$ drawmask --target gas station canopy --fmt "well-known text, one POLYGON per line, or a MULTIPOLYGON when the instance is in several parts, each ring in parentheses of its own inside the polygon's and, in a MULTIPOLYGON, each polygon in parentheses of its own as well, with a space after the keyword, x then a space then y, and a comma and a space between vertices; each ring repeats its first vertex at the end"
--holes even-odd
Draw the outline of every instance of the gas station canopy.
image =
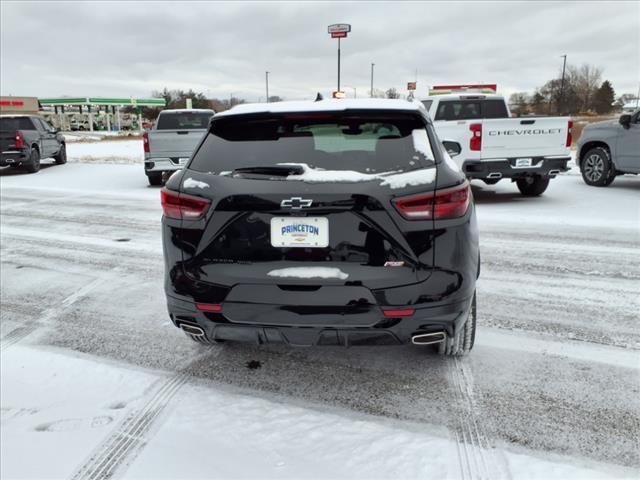
POLYGON ((81 106, 134 106, 157 107, 167 106, 164 98, 103 98, 96 97, 66 98, 62 98, 38 98, 39 101, 42 106, 68 106, 72 105, 81 106))

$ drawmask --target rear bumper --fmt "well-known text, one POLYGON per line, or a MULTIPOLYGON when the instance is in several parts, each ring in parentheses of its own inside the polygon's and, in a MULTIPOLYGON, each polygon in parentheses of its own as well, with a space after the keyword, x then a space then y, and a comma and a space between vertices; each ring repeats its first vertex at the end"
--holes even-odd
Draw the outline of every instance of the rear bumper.
MULTIPOLYGON (((187 161, 180 162, 180 158, 165 158, 160 157, 158 158, 146 158, 144 162, 144 167, 146 172, 155 172, 174 171, 182 169, 186 162, 187 161)), ((187 157, 180 157, 185 158, 187 157)))
POLYGON ((0 166, 15 166, 20 165, 29 161, 28 155, 23 151, 8 151, 0 153, 0 166))
POLYGON ((536 175, 553 178, 559 173, 568 171, 567 163, 570 161, 570 157, 545 158, 533 157, 531 166, 525 167, 516 167, 516 159, 487 160, 483 161, 475 160, 468 160, 463 163, 462 170, 468 178, 477 179, 492 179, 511 178, 516 179, 536 175))
POLYGON ((471 304, 472 297, 452 303, 424 306, 414 305, 415 313, 407 317, 385 317, 381 309, 377 306, 378 315, 371 324, 354 326, 349 324, 344 315, 334 314, 323 314, 323 324, 302 322, 284 324, 277 311, 289 311, 292 306, 287 305, 273 306, 273 322, 266 321, 262 309, 256 306, 256 311, 261 313, 262 323, 243 323, 231 321, 225 313, 225 303, 220 312, 204 312, 196 309, 195 304, 167 296, 169 315, 176 328, 182 325, 201 327, 209 340, 227 340, 259 344, 286 344, 292 346, 338 345, 345 346, 368 345, 390 345, 409 344, 413 335, 425 333, 445 332, 447 336, 453 336, 463 325, 471 304))

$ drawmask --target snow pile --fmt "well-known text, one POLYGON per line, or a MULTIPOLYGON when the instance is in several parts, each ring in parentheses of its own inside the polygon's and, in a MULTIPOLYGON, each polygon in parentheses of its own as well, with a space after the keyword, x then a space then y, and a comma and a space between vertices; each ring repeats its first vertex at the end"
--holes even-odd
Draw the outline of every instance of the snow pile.
POLYGON ((349 275, 337 268, 321 267, 290 267, 292 268, 287 268, 269 271, 267 275, 272 277, 291 278, 301 278, 305 279, 312 278, 335 278, 345 280, 349 275))
POLYGON ((286 180, 307 182, 312 183, 355 183, 381 180, 380 186, 388 186, 392 189, 402 188, 409 186, 428 184, 434 182, 436 175, 436 168, 420 169, 402 173, 395 171, 385 172, 381 173, 369 174, 351 170, 327 170, 311 167, 305 163, 280 163, 277 165, 288 166, 299 166, 303 168, 303 173, 298 175, 287 175, 286 180))
POLYGON ((142 164, 144 160, 144 153, 142 140, 118 140, 114 141, 104 140, 97 142, 73 142, 67 145, 67 157, 69 162, 98 163, 109 163, 126 164, 137 163, 142 164))

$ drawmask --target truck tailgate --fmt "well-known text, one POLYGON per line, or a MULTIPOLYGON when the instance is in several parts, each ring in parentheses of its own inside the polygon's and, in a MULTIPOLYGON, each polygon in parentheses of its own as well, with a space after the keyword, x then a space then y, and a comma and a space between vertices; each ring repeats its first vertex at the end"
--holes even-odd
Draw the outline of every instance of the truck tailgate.
POLYGON ((520 118, 488 119, 482 120, 482 144, 481 159, 528 157, 559 156, 569 156, 569 150, 566 145, 567 139, 569 118, 563 117, 541 118, 520 118))
POLYGON ((153 130, 148 133, 149 142, 150 158, 157 158, 161 157, 172 158, 189 158, 206 131, 206 129, 198 129, 196 130, 153 130))

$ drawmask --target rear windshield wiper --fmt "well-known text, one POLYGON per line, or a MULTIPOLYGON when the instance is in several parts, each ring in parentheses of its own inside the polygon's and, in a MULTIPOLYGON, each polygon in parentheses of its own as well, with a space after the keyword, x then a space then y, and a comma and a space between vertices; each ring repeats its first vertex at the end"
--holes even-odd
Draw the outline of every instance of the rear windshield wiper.
POLYGON ((259 166, 238 168, 233 170, 232 174, 251 174, 271 176, 280 176, 299 175, 305 172, 304 171, 303 167, 298 165, 276 165, 272 166, 259 166))

